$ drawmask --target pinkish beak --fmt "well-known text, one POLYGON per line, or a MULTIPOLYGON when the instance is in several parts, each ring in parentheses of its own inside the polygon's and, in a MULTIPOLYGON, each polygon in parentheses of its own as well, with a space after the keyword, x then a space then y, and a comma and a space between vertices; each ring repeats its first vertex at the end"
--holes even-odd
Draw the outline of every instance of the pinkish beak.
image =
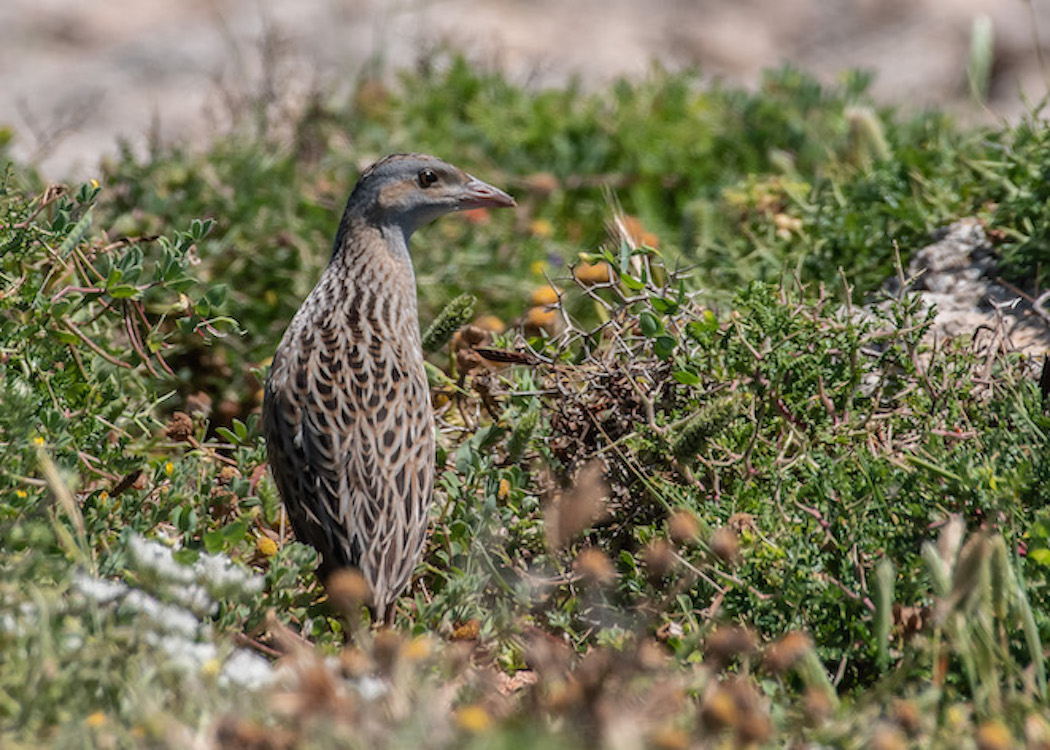
POLYGON ((478 179, 468 175, 471 179, 463 186, 458 208, 460 210, 466 210, 478 208, 489 208, 510 207, 517 206, 514 198, 503 191, 478 179))

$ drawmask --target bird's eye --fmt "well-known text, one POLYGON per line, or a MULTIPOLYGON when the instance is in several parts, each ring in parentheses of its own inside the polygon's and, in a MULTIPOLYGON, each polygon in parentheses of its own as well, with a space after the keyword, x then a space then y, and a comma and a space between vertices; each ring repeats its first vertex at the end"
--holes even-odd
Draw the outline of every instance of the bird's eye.
POLYGON ((421 187, 427 188, 433 185, 438 181, 438 177, 436 173, 433 169, 425 168, 418 173, 418 180, 421 187))

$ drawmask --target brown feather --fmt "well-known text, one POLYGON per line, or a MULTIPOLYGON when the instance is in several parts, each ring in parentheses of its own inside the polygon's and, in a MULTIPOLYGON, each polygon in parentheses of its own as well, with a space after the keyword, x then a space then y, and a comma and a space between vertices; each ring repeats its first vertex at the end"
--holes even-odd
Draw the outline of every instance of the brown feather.
POLYGON ((388 157, 366 170, 347 203, 331 262, 290 323, 278 347, 264 391, 263 426, 271 471, 297 538, 317 548, 322 558, 319 574, 323 577, 341 567, 358 567, 371 588, 374 611, 390 622, 397 596, 408 585, 425 540, 434 476, 434 437, 431 406, 419 333, 414 277, 407 243, 414 228, 446 212, 488 201, 494 206, 513 205, 511 197, 432 157, 411 154, 388 157), (439 174, 436 184, 423 186, 423 169, 439 174))

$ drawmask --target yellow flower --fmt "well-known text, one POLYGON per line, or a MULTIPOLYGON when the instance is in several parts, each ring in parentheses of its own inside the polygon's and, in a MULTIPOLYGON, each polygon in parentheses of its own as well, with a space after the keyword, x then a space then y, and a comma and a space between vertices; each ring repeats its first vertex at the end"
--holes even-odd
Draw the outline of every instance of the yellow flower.
POLYGON ((491 718, 485 709, 480 706, 474 705, 470 705, 460 708, 456 713, 456 721, 461 728, 470 732, 480 733, 489 729, 491 725, 491 718))
POLYGON ((431 649, 430 639, 426 636, 418 636, 407 642, 403 648, 403 655, 405 659, 411 662, 417 662, 426 658, 430 655, 431 649))
POLYGON ((173 473, 174 469, 174 465, 171 461, 167 461, 164 466, 164 471, 166 475, 170 477, 173 473))
POLYGON ((506 330, 506 325, 498 316, 491 315, 482 315, 475 319, 474 325, 486 331, 497 333, 501 333, 506 330))
POLYGON ((1010 747, 1014 746, 1014 739, 1005 725, 998 720, 991 720, 982 724, 978 729, 975 738, 976 743, 979 750, 1005 750, 1010 747))
POLYGON ((99 186, 99 181, 95 179, 91 179, 90 182, 90 186, 91 184, 92 188, 97 189, 99 186))
POLYGON ((23 499, 27 497, 28 493, 23 490, 19 489, 15 490, 15 494, 19 499, 23 499))
POLYGON ((548 238, 552 236, 553 232, 553 225, 549 220, 542 218, 538 218, 529 223, 529 231, 534 235, 541 238, 548 238))
POLYGON ((99 727, 105 724, 107 720, 107 715, 103 712, 94 712, 85 718, 84 722, 88 727, 95 728, 99 727))
POLYGON ((213 658, 208 660, 202 665, 201 670, 204 675, 215 676, 219 674, 221 670, 221 662, 217 659, 213 658))
POLYGON ((607 262, 601 261, 595 263, 582 263, 576 266, 573 272, 576 280, 581 284, 585 286, 589 286, 601 283, 607 283, 611 281, 613 277, 611 268, 607 262))
POLYGON ((257 552, 266 557, 272 557, 278 552, 278 546, 274 540, 266 536, 258 536, 256 543, 257 552))
POLYGON ((536 306, 531 308, 527 311, 524 322, 527 328, 533 328, 537 329, 542 328, 552 332, 557 323, 557 315, 555 311, 547 306, 536 306))
POLYGON ((511 488, 510 483, 506 478, 501 478, 499 484, 497 495, 500 500, 505 500, 509 494, 511 488))
POLYGON ((102 501, 105 501, 109 499, 109 495, 107 491, 103 490, 99 493, 98 499, 102 501))
POLYGON ((531 301, 534 306, 549 305, 557 303, 559 299, 559 289, 550 285, 545 285, 533 291, 531 297, 531 301))
POLYGON ((38 436, 33 438, 32 442, 37 446, 41 446, 45 445, 45 439, 42 437, 38 436))

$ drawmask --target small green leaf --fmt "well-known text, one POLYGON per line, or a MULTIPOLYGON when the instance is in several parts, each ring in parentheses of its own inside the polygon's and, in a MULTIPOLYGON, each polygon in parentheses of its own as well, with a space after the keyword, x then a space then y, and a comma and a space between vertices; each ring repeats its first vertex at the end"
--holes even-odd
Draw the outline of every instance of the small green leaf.
POLYGON ((684 385, 698 385, 701 381, 700 377, 696 374, 687 370, 677 370, 672 373, 672 377, 678 382, 684 385))
POLYGON ((654 340, 653 351, 656 356, 662 359, 667 359, 672 355, 677 344, 676 338, 666 335, 661 335, 654 340))
POLYGON ((1037 549, 1029 550, 1027 554, 1027 559, 1031 560, 1036 563, 1043 566, 1050 566, 1050 549, 1041 548, 1037 549))
POLYGON ((129 284, 117 284, 108 288, 109 295, 115 299, 131 298, 136 296, 139 292, 138 288, 129 284))
POLYGON ((66 344, 74 345, 79 342, 79 338, 70 332, 58 330, 52 330, 51 333, 53 337, 61 343, 66 344))
POLYGON ((212 308, 220 307, 226 300, 228 292, 228 287, 224 284, 217 284, 210 287, 205 294, 204 298, 212 308))
POLYGON ((247 521, 242 520, 227 525, 221 531, 224 541, 231 546, 243 540, 247 531, 247 521))
POLYGON ((644 281, 636 279, 627 273, 622 273, 620 277, 621 280, 626 287, 631 290, 636 291, 644 289, 645 285, 644 281))
POLYGON ((224 547, 223 534, 221 530, 207 531, 203 536, 204 546, 208 552, 213 554, 222 551, 224 547))
POLYGON ((642 311, 639 315, 639 327, 643 335, 650 339, 664 332, 663 324, 650 311, 642 311))
POLYGON ((659 297, 655 297, 650 300, 650 302, 653 308, 659 313, 672 315, 678 312, 679 304, 673 301, 659 297))
POLYGON ((216 434, 225 442, 236 445, 241 442, 233 431, 224 427, 217 427, 215 430, 216 434))
POLYGON ((621 274, 625 274, 627 270, 631 255, 631 248, 629 244, 626 240, 621 240, 619 258, 619 269, 621 274))
POLYGON ((175 561, 183 565, 191 565, 199 559, 200 554, 198 550, 184 547, 173 552, 173 557, 175 561))

